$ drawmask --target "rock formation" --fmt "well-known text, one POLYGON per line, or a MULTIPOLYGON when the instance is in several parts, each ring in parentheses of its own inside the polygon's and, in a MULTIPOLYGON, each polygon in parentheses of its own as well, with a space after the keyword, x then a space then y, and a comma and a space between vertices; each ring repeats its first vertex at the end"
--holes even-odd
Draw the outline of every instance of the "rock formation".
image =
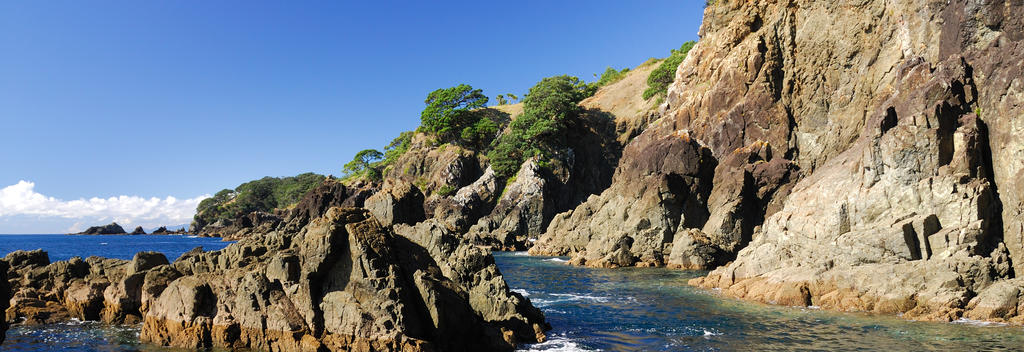
POLYGON ((144 229, 140 226, 138 226, 128 235, 145 235, 146 233, 144 229))
POLYGON ((81 235, 115 235, 126 234, 125 230, 119 225, 115 222, 107 225, 101 226, 94 226, 90 227, 86 230, 76 234, 81 235))
POLYGON ((150 234, 155 235, 170 235, 185 234, 189 232, 184 228, 186 227, 182 227, 177 230, 170 230, 165 226, 161 226, 155 230, 150 234))
POLYGON ((290 225, 289 229, 293 231, 302 227, 310 220, 323 214, 328 208, 336 206, 357 207, 363 207, 367 198, 378 190, 378 185, 358 183, 360 184, 346 185, 335 178, 327 178, 320 185, 310 190, 292 207, 285 209, 276 209, 273 213, 258 211, 240 215, 232 220, 221 220, 203 227, 198 231, 197 235, 205 237, 220 237, 226 240, 238 240, 254 234, 269 232, 276 229, 280 226, 290 225))
POLYGON ((1018 92, 1024 81, 1024 40, 1023 4, 1018 1, 914 0, 897 2, 723 1, 708 3, 699 42, 679 68, 658 120, 626 146, 611 187, 571 211, 556 216, 531 253, 573 255, 573 263, 596 266, 662 265, 695 269, 718 269, 691 283, 743 298, 788 305, 816 305, 833 309, 902 313, 908 317, 945 320, 962 317, 1019 322, 1017 301, 1022 289, 1016 275, 1024 270, 1024 200, 1024 126, 1019 122, 1024 110, 1024 96, 1018 92))
MULTIPOLYGON (((8 280, 8 274, 9 266, 6 261, 0 260, 0 311, 6 312, 6 311, 9 306, 12 295, 11 289, 8 280)), ((5 317, 4 319, 0 319, 0 344, 2 344, 6 337, 6 332, 9 327, 9 323, 5 317)))
POLYGON ((8 273, 15 288, 13 306, 7 310, 8 319, 28 324, 56 322, 73 318, 120 323, 142 322, 141 341, 185 348, 229 348, 284 351, 475 350, 511 351, 517 344, 542 341, 548 327, 541 312, 522 296, 509 290, 489 253, 430 221, 414 226, 398 225, 395 231, 374 219, 366 209, 331 207, 316 215, 310 202, 304 202, 280 229, 251 235, 217 252, 190 251, 171 263, 160 253, 142 252, 129 261, 93 257, 50 263, 45 251, 14 251, 3 260, 12 265, 8 273))

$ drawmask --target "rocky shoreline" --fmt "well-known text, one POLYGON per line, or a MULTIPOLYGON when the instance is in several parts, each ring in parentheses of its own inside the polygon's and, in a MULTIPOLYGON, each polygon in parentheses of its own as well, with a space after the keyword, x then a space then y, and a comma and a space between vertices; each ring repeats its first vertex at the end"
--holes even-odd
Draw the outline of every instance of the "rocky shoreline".
POLYGON ((352 207, 305 208, 308 218, 296 215, 286 220, 288 229, 250 236, 219 251, 193 250, 170 262, 159 252, 139 252, 131 261, 93 257, 51 263, 43 251, 15 251, 2 260, 11 266, 5 273, 10 278, 12 297, 6 320, 22 324, 53 323, 75 318, 117 324, 142 323, 141 341, 184 348, 245 348, 290 351, 323 350, 512 350, 517 344, 543 341, 548 327, 541 312, 524 297, 509 290, 489 253, 462 240, 449 231, 429 223, 392 230, 375 219, 365 210, 352 207))
MULTIPOLYGON (((733 297, 772 304, 897 314, 909 319, 945 321, 971 319, 1024 325, 1024 185, 1024 25, 1020 1, 912 0, 900 2, 724 1, 708 2, 699 42, 679 67, 663 105, 641 97, 653 65, 640 66, 580 103, 583 113, 567 121, 565 149, 551 159, 528 158, 511 178, 498 175, 484 153, 414 132, 405 151, 374 182, 326 179, 293 205, 192 227, 201 235, 239 241, 218 252, 192 251, 172 262, 157 253, 140 253, 132 262, 91 257, 53 263, 41 252, 14 252, 4 259, 13 294, 7 320, 42 323, 73 318, 143 324, 142 341, 188 348, 224 347, 281 350, 512 350, 517 344, 544 341, 547 322, 527 298, 510 291, 486 248, 571 257, 570 264, 605 268, 658 267, 711 271, 688 283, 733 297)), ((509 115, 522 106, 505 106, 490 113, 509 115)), ((111 226, 86 232, 125 231, 111 226)))

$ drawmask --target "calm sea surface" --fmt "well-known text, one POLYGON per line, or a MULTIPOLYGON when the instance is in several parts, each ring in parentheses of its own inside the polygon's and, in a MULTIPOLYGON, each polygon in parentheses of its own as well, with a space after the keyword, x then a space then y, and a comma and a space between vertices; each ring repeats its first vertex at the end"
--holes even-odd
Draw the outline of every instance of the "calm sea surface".
MULTIPOLYGON (((1024 328, 980 324, 968 321, 956 323, 911 322, 890 316, 828 312, 812 309, 761 305, 719 297, 712 292, 688 287, 686 281, 702 273, 661 269, 595 269, 566 266, 564 258, 526 256, 521 253, 495 253, 496 260, 510 286, 527 297, 544 311, 553 328, 548 342, 523 347, 530 351, 597 351, 782 350, 876 350, 912 351, 951 350, 1024 350, 1024 328)), ((165 252, 170 260, 199 245, 211 251, 228 245, 215 239, 180 236, 106 236, 10 235, 0 237, 0 255, 14 250, 41 248, 50 252, 51 261, 93 255, 130 259, 136 251, 151 250, 165 252)), ((7 333, 7 341, 0 350, 7 351, 170 351, 173 350, 138 343, 138 326, 114 327, 91 322, 73 322, 39 327, 15 327, 7 333)))

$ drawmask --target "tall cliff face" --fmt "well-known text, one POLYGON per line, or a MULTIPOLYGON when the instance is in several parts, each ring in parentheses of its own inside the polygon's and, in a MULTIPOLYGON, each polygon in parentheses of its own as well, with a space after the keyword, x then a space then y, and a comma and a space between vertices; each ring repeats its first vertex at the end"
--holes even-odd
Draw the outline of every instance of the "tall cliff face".
POLYGON ((707 7, 700 41, 678 70, 660 119, 626 147, 612 186, 571 212, 558 215, 533 253, 569 254, 578 263, 598 266, 661 265, 708 269, 727 264, 696 284, 727 289, 730 294, 766 301, 885 311, 912 311, 919 316, 948 317, 964 313, 973 297, 983 294, 991 283, 1024 272, 1023 215, 1024 211, 1024 75, 1024 1, 738 1, 718 0, 707 7), (890 273, 883 282, 876 272, 890 273))

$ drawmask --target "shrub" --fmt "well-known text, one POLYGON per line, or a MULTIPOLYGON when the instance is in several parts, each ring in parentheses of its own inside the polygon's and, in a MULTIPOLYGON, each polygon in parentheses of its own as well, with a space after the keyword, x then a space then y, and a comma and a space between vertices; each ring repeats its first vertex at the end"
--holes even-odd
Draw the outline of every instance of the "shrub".
POLYGON ((455 142, 463 130, 475 124, 481 118, 473 111, 486 106, 488 99, 479 89, 474 89, 465 83, 454 87, 438 89, 428 94, 425 101, 426 107, 421 114, 421 129, 426 132, 432 133, 440 138, 442 143, 455 142))
POLYGON ((535 156, 552 157, 563 149, 565 127, 567 120, 577 118, 583 109, 577 104, 585 98, 593 94, 596 87, 585 83, 576 77, 563 75, 543 79, 531 88, 523 100, 524 112, 512 121, 507 132, 498 138, 493 144, 488 156, 491 161, 491 166, 498 175, 507 178, 514 174, 526 159, 535 156))
POLYGON ((602 87, 616 82, 624 78, 629 71, 629 68, 625 68, 620 71, 618 71, 611 67, 607 67, 600 77, 594 84, 598 87, 602 87))
POLYGON ((352 161, 344 165, 344 170, 345 178, 360 177, 364 177, 373 181, 379 181, 381 178, 381 168, 379 162, 384 158, 384 154, 377 150, 373 149, 367 149, 359 152, 355 155, 352 161))
POLYGON ((233 190, 225 189, 216 193, 213 197, 203 200, 197 207, 197 212, 193 219, 199 228, 223 219, 231 220, 254 211, 271 211, 277 208, 283 208, 298 202, 309 190, 321 184, 325 177, 314 173, 306 173, 291 177, 278 178, 274 177, 266 177, 241 184, 233 190))
POLYGON ((478 120, 471 126, 465 128, 461 133, 461 143, 469 148, 477 150, 484 150, 493 140, 498 132, 498 125, 489 118, 483 117, 478 120))
POLYGON ((674 80, 676 71, 678 67, 686 57, 688 53, 696 43, 693 41, 688 41, 681 46, 679 50, 672 50, 670 57, 666 59, 656 68, 652 72, 648 78, 648 87, 643 93, 643 99, 649 99, 657 95, 664 96, 667 92, 668 87, 674 80))

